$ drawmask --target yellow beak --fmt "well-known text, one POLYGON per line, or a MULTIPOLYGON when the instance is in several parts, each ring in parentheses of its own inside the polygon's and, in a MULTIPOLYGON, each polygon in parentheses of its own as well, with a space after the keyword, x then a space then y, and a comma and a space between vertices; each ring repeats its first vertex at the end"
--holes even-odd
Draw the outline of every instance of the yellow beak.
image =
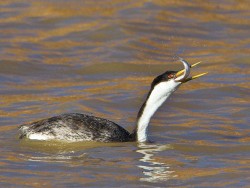
MULTIPOLYGON (((202 73, 195 76, 193 76, 189 78, 186 79, 183 83, 184 83, 191 80, 198 78, 207 74, 208 72, 204 73, 202 73)), ((185 69, 178 71, 175 76, 177 77, 184 73, 185 69)), ((202 62, 198 62, 194 64, 189 67, 192 68, 196 66, 202 62)))
POLYGON ((202 76, 206 75, 208 72, 204 72, 206 73, 203 73, 190 77, 186 79, 183 83, 187 82, 191 80, 193 80, 202 76))

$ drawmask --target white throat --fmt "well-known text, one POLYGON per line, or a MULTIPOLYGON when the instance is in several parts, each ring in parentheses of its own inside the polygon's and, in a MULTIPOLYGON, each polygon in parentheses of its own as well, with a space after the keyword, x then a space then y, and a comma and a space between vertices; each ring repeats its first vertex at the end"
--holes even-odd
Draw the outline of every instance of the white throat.
POLYGON ((162 82, 156 85, 152 91, 146 102, 142 113, 138 120, 137 125, 137 138, 138 142, 144 142, 148 141, 148 126, 151 118, 157 110, 166 100, 181 84, 180 82, 175 82, 173 79, 165 82, 162 82))

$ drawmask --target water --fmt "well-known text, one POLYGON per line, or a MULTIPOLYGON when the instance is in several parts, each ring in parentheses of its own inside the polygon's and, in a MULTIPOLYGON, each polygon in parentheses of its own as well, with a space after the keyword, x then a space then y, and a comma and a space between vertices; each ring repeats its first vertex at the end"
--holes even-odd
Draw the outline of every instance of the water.
POLYGON ((21 0, 6 0, 0 2, 0 144, 0 187, 181 187, 248 187, 250 183, 249 173, 250 169, 249 103, 250 73, 250 39, 249 35, 250 25, 249 1, 140 1, 73 1, 39 0, 35 1, 21 0), (209 75, 183 85, 174 95, 158 112, 152 120, 150 129, 152 144, 124 143, 105 144, 101 143, 71 143, 27 141, 17 139, 17 128, 20 124, 67 112, 79 112, 91 114, 112 120, 131 131, 135 124, 136 114, 145 97, 152 79, 166 70, 178 70, 183 67, 176 61, 178 57, 183 57, 191 63, 203 61, 198 67, 191 69, 194 75, 203 72, 209 72, 209 75))

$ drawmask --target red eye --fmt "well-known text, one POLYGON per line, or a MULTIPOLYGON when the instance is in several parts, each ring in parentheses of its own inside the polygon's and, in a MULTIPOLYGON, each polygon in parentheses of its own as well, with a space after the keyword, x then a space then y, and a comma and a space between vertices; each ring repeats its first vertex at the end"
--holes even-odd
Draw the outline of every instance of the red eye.
POLYGON ((168 75, 169 80, 171 78, 173 78, 173 74, 172 74, 168 75))

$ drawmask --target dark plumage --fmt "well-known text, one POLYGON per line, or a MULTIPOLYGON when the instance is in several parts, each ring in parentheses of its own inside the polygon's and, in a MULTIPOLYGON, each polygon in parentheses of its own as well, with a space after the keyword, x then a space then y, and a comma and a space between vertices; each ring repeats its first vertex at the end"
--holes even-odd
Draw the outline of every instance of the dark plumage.
POLYGON ((33 134, 42 135, 49 138, 53 135, 53 139, 71 141, 89 141, 112 142, 120 142, 135 141, 135 134, 131 134, 123 128, 111 121, 101 118, 93 116, 83 114, 75 113, 68 113, 70 114, 65 114, 53 117, 28 124, 21 125, 20 130, 21 130, 20 139, 29 136, 29 134, 33 134))

